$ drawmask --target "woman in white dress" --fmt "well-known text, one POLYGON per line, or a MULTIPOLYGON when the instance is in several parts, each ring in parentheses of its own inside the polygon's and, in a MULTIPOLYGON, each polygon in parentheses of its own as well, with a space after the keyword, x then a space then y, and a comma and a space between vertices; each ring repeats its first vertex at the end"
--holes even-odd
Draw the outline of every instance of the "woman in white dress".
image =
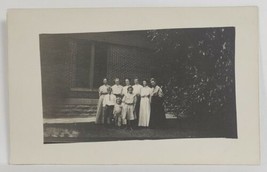
POLYGON ((99 87, 99 99, 97 109, 96 119, 95 123, 98 124, 104 124, 104 117, 103 102, 104 97, 108 92, 107 93, 107 88, 110 87, 107 83, 108 81, 105 77, 103 80, 103 85, 99 87))
POLYGON ((138 126, 144 127, 148 127, 149 126, 150 114, 150 100, 151 88, 147 86, 147 81, 144 80, 143 83, 143 87, 141 89, 141 95, 140 93, 141 99, 140 104, 139 119, 138 126))

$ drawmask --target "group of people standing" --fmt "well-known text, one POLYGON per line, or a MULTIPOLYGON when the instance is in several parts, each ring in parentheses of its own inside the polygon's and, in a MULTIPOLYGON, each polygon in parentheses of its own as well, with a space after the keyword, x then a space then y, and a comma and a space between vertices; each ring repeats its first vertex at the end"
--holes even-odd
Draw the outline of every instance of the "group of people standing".
POLYGON ((138 77, 134 79, 134 84, 131 86, 130 79, 126 78, 125 81, 125 86, 120 85, 120 81, 117 77, 114 81, 116 83, 112 86, 108 85, 108 81, 105 77, 103 80, 103 85, 99 89, 99 98, 97 110, 96 120, 96 124, 103 124, 106 126, 115 126, 130 129, 137 127, 143 127, 160 128, 164 126, 165 116, 162 97, 163 97, 163 93, 161 88, 157 84, 156 80, 153 78, 150 79, 150 83, 151 87, 148 86, 148 82, 144 79, 141 86, 139 83, 138 77))

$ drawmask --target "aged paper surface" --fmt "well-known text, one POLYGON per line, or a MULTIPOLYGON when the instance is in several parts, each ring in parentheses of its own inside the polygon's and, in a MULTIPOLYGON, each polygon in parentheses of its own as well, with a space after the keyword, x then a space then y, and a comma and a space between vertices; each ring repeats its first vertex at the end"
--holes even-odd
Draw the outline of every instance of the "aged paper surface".
POLYGON ((228 7, 226 8, 155 8, 75 9, 31 9, 9 10, 8 15, 8 59, 10 114, 10 164, 16 164, 259 164, 260 155, 259 142, 259 127, 258 62, 258 12, 256 7, 228 7), (130 141, 53 144, 43 144, 43 129, 40 61, 39 42, 39 33, 71 33, 136 30, 175 28, 227 27, 225 26, 236 27, 235 63, 236 71, 236 94, 238 139, 232 139, 214 138, 157 140, 141 141, 130 141))

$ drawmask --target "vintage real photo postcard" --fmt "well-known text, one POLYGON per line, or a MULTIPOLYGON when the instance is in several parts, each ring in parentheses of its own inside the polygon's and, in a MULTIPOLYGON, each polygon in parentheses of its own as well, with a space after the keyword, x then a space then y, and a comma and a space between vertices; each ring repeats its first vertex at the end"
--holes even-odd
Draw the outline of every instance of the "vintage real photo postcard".
POLYGON ((260 159, 259 140, 258 49, 258 13, 256 7, 214 7, 212 8, 143 8, 47 9, 12 9, 8 13, 9 86, 10 94, 10 163, 15 164, 258 164, 260 159))

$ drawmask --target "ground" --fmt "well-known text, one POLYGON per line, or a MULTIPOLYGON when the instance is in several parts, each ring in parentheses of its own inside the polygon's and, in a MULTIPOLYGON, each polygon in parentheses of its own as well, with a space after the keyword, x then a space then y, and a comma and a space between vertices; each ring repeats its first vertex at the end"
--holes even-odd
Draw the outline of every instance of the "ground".
POLYGON ((121 129, 113 127, 111 128, 107 128, 102 125, 96 125, 94 122, 87 119, 85 120, 79 119, 81 120, 76 119, 76 122, 68 122, 62 123, 62 121, 53 122, 53 123, 46 121, 44 125, 44 143, 64 143, 79 142, 102 141, 107 141, 130 140, 160 139, 188 138, 193 138, 216 137, 224 137, 224 134, 222 133, 215 132, 209 128, 205 128, 201 127, 201 130, 195 125, 186 121, 180 121, 176 119, 167 119, 165 127, 162 129, 140 128, 136 128, 133 130, 121 129))

